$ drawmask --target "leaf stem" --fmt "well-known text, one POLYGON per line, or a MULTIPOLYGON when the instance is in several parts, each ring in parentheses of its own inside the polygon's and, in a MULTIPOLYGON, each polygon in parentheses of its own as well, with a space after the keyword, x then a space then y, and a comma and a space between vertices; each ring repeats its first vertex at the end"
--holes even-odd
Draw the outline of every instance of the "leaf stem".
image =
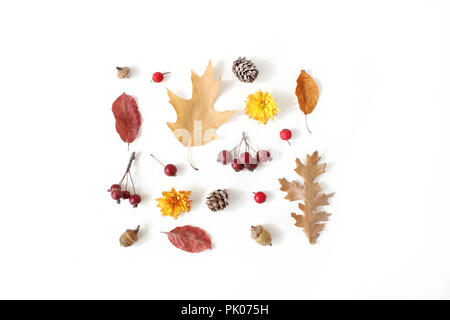
POLYGON ((198 171, 199 169, 195 167, 192 160, 191 151, 191 145, 189 144, 187 151, 187 153, 188 161, 190 165, 194 170, 198 171))
POLYGON ((305 113, 305 123, 308 131, 312 134, 311 130, 309 129, 307 120, 307 116, 305 113))

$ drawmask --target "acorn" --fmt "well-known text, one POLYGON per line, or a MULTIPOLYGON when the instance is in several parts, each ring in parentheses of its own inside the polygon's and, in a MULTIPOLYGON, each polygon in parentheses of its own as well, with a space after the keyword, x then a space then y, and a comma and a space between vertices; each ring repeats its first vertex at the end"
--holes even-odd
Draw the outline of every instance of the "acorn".
POLYGON ((271 235, 262 225, 258 225, 256 226, 252 226, 251 229, 251 237, 259 244, 263 246, 268 246, 266 245, 272 246, 272 240, 271 235))
POLYGON ((117 71, 117 76, 120 80, 121 79, 129 78, 130 72, 130 68, 128 67, 116 67, 117 71))
POLYGON ((139 240, 137 234, 140 228, 139 224, 135 230, 129 229, 128 229, 121 235, 120 240, 120 245, 124 247, 128 247, 132 245, 139 240))

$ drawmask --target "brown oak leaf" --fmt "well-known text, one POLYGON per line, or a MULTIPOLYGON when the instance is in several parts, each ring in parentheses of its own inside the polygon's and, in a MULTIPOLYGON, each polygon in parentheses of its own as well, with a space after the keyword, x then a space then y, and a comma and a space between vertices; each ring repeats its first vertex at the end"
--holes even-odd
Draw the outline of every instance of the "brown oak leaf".
MULTIPOLYGON (((300 210, 303 211, 303 215, 301 214, 291 213, 291 215, 296 221, 295 225, 302 228, 309 240, 310 244, 315 244, 316 240, 319 236, 325 225, 322 222, 328 221, 330 214, 324 211, 320 211, 318 207, 329 205, 328 199, 334 195, 334 193, 326 194, 320 192, 322 191, 320 185, 315 180, 319 175, 325 172, 326 167, 326 163, 319 164, 320 158, 317 151, 311 155, 307 155, 307 160, 305 165, 298 159, 296 159, 296 173, 304 179, 304 194, 303 203, 298 204, 300 210)), ((281 190, 286 189, 284 184, 285 178, 279 180, 282 186, 281 190)))
POLYGON ((177 114, 177 121, 174 123, 167 123, 177 139, 185 146, 198 146, 203 145, 215 139, 215 129, 229 120, 229 118, 233 115, 234 111, 217 112, 212 108, 219 91, 220 81, 213 78, 213 70, 211 61, 210 61, 203 75, 199 76, 192 71, 191 79, 192 83, 192 98, 188 100, 179 97, 167 88, 167 90, 171 103, 177 114))

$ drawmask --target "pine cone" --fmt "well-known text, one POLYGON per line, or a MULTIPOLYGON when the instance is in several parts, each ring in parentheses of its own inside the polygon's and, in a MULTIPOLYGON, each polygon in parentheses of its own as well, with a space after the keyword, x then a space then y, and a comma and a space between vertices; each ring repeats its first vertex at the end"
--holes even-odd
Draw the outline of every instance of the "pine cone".
POLYGON ((250 83, 254 81, 257 77, 259 72, 256 68, 256 67, 251 60, 247 60, 244 56, 243 58, 239 57, 238 59, 233 62, 232 70, 233 72, 240 81, 250 83))
POLYGON ((206 203, 210 210, 214 211, 223 210, 227 205, 228 207, 228 196, 226 190, 219 189, 210 193, 210 194, 207 198, 207 199, 206 203))

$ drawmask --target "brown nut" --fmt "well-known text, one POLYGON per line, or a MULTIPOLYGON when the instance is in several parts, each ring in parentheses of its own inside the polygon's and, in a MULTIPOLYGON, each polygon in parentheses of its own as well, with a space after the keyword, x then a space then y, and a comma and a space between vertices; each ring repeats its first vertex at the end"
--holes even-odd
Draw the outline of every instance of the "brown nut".
POLYGON ((137 234, 140 228, 140 226, 137 226, 136 230, 128 229, 121 235, 120 240, 120 245, 124 247, 128 247, 132 245, 139 240, 137 234))
POLYGON ((121 79, 129 78, 130 72, 130 68, 128 67, 116 67, 117 71, 117 76, 120 80, 121 79))
POLYGON ((259 244, 265 246, 270 245, 268 246, 272 246, 272 240, 271 235, 262 225, 258 225, 256 226, 252 226, 251 229, 251 237, 259 244))

